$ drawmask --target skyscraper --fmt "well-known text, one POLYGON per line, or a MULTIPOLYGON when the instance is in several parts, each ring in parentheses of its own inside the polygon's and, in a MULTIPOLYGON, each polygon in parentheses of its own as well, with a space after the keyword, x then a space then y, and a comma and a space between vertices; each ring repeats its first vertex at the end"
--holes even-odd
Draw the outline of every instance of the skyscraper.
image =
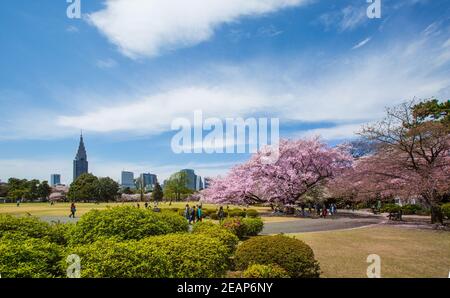
POLYGON ((54 186, 62 184, 61 183, 61 175, 59 174, 52 174, 50 178, 50 186, 54 186))
POLYGON ((122 188, 126 188, 135 189, 136 187, 134 181, 134 173, 132 172, 126 171, 122 171, 121 176, 121 186, 122 188))
POLYGON ((80 141, 77 153, 75 158, 73 162, 73 181, 74 181, 81 175, 85 173, 88 173, 88 166, 87 155, 83 139, 83 135, 81 133, 80 137, 80 141))

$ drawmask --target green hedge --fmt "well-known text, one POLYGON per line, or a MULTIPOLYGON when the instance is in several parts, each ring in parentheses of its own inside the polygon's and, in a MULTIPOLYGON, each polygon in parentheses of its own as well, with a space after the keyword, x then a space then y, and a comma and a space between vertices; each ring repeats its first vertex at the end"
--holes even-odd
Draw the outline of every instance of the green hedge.
POLYGON ((396 204, 386 204, 381 208, 381 212, 386 213, 394 212, 398 212, 402 210, 402 207, 396 204))
POLYGON ((72 231, 71 243, 91 243, 101 238, 114 238, 120 241, 125 240, 137 240, 154 235, 160 235, 179 232, 188 232, 188 224, 184 218, 173 212, 154 212, 150 210, 141 209, 133 207, 116 207, 100 211, 98 210, 93 210, 83 215, 72 231))
POLYGON ((230 253, 234 252, 239 241, 238 237, 231 232, 227 229, 217 224, 209 222, 197 222, 193 227, 193 234, 205 234, 211 237, 217 238, 224 244, 228 247, 230 253))
POLYGON ((246 227, 243 223, 243 222, 242 218, 237 218, 229 217, 231 218, 227 218, 223 221, 222 226, 231 232, 235 235, 240 239, 244 239, 247 235, 246 233, 247 233, 246 227))
POLYGON ((12 233, 0 239, 0 271, 2 278, 45 278, 62 277, 64 273, 64 269, 60 267, 60 263, 62 255, 62 248, 56 244, 43 239, 37 239, 33 238, 25 239, 13 239, 12 235, 20 237, 25 235, 16 233, 12 233))
POLYGON ((229 217, 224 220, 222 224, 223 227, 230 231, 234 234, 240 239, 245 239, 246 237, 258 235, 263 229, 264 225, 263 221, 259 218, 247 218, 229 217))
POLYGON ((289 278, 289 275, 286 271, 286 270, 279 266, 274 264, 266 265, 257 264, 253 264, 248 267, 243 273, 243 277, 246 278, 289 278))
POLYGON ((248 236, 255 236, 262 232, 264 225, 263 221, 259 218, 244 218, 243 217, 242 222, 245 228, 245 235, 248 236))
POLYGON ((246 211, 247 217, 249 217, 253 218, 260 217, 260 215, 258 211, 254 209, 249 209, 246 211))
POLYGON ((442 210, 443 215, 449 219, 450 219, 450 203, 445 203, 447 204, 443 204, 441 208, 442 210))
POLYGON ((45 239, 51 242, 63 245, 67 243, 71 226, 70 224, 59 224, 61 223, 50 224, 42 221, 35 217, 18 217, 7 215, 0 215, 0 238, 8 237, 10 239, 27 239, 31 238, 38 239, 45 239))
POLYGON ((312 249, 302 241, 281 235, 275 236, 264 236, 252 238, 242 243, 237 249, 235 256, 235 265, 238 270, 245 270, 251 265, 255 264, 270 265, 275 264, 286 270, 290 277, 295 278, 308 278, 319 277, 320 273, 320 268, 318 263, 315 259, 312 249))
POLYGON ((220 240, 203 234, 189 234, 174 234, 159 236, 154 236, 138 241, 130 241, 118 242, 111 239, 105 239, 91 244, 81 245, 67 251, 67 255, 76 254, 81 257, 81 276, 86 278, 210 278, 223 277, 228 267, 229 250, 220 240))
POLYGON ((46 237, 50 235, 49 231, 50 227, 48 223, 41 221, 37 218, 33 217, 18 217, 7 215, 0 215, 0 238, 5 234, 11 234, 9 233, 19 234, 29 238, 42 238, 46 237))

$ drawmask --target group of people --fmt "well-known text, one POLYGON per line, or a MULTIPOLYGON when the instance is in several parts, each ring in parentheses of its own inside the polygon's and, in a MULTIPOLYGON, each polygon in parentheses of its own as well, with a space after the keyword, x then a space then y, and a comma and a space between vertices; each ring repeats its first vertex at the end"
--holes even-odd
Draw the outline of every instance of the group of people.
POLYGON ((321 206, 322 205, 317 204, 315 208, 318 216, 325 218, 329 215, 333 215, 337 213, 337 208, 336 204, 332 203, 330 204, 325 204, 321 206))
POLYGON ((188 203, 185 207, 184 213, 184 217, 188 220, 189 224, 195 223, 199 221, 201 222, 203 218, 202 206, 201 204, 199 205, 190 207, 188 203))

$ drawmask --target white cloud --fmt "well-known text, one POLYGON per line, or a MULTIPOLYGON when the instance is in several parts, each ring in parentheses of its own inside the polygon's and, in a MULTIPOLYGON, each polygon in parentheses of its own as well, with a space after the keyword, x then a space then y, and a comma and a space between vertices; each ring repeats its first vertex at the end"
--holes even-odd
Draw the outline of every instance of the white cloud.
POLYGON ((110 58, 106 59, 101 59, 96 61, 96 66, 99 68, 104 69, 113 68, 117 66, 117 62, 114 60, 110 58))
POLYGON ((243 116, 251 110, 257 109, 263 111, 270 106, 271 100, 266 94, 250 89, 241 89, 236 86, 208 87, 198 86, 175 89, 167 92, 152 95, 111 107, 103 107, 82 115, 72 116, 62 116, 57 119, 58 125, 97 132, 126 131, 132 131, 136 133, 147 133, 154 134, 169 130, 173 120, 180 117, 192 119, 195 110, 202 110, 205 117, 235 117, 243 116))
POLYGON ((356 133, 361 130, 362 123, 358 124, 350 124, 338 125, 333 127, 327 128, 319 128, 301 132, 296 136, 303 137, 319 136, 326 140, 337 140, 348 139, 356 137, 356 133))
POLYGON ((154 56, 160 54, 164 50, 172 50, 195 45, 208 40, 212 37, 216 28, 220 25, 233 22, 244 16, 258 16, 280 10, 285 8, 298 6, 308 1, 306 0, 217 0, 168 0, 107 0, 105 8, 90 15, 88 20, 96 27, 127 56, 134 58, 141 56, 154 56))
POLYGON ((362 47, 368 43, 369 41, 370 43, 371 37, 369 37, 356 44, 352 49, 354 50, 362 47))
POLYGON ((0 139, 10 136, 21 138, 61 137, 78 133, 81 128, 90 133, 110 133, 125 132, 128 136, 145 135, 155 135, 170 131, 171 122, 177 117, 192 118, 194 110, 202 110, 205 117, 232 118, 258 116, 279 117, 281 126, 287 121, 354 123, 376 119, 384 115, 384 107, 417 97, 424 98, 448 93, 450 78, 447 67, 450 63, 449 48, 435 45, 444 45, 448 37, 438 38, 424 34, 414 39, 398 40, 360 53, 342 56, 333 55, 326 59, 319 55, 304 58, 292 57, 285 63, 275 60, 257 60, 239 64, 199 65, 201 72, 192 71, 189 82, 171 77, 169 83, 161 82, 162 87, 157 91, 139 90, 139 95, 125 91, 121 94, 82 94, 87 103, 79 112, 39 111, 15 117, 13 126, 0 127, 0 139), (108 100, 98 100, 99 96, 108 100))
POLYGON ((367 7, 363 6, 353 6, 349 5, 340 10, 325 13, 320 16, 318 20, 326 29, 330 29, 332 27, 337 27, 339 31, 343 32, 344 31, 352 30, 366 22, 368 18, 366 13, 367 7))

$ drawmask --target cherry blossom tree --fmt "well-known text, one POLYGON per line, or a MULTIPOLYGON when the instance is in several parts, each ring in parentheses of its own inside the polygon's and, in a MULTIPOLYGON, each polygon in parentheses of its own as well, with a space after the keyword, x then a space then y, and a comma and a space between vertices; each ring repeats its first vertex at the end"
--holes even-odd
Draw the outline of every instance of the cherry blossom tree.
POLYGON ((214 179, 209 188, 202 191, 201 196, 203 201, 217 203, 250 204, 258 203, 291 204, 297 203, 305 193, 317 186, 322 185, 345 169, 351 167, 352 159, 345 148, 337 147, 333 148, 322 142, 317 138, 311 139, 289 140, 281 140, 279 146, 279 159, 273 163, 266 163, 268 154, 271 154, 270 150, 263 150, 252 156, 248 162, 234 167, 226 177, 214 179))
POLYGON ((450 193, 450 155, 449 102, 440 105, 436 100, 422 102, 411 101, 387 110, 387 117, 379 122, 364 127, 361 134, 368 142, 375 142, 377 147, 374 153, 361 157, 355 162, 353 167, 332 182, 331 188, 336 196, 349 197, 358 200, 369 200, 375 198, 390 198, 395 197, 420 199, 432 212, 432 223, 442 223, 442 216, 440 212, 440 205, 445 195, 450 193))

